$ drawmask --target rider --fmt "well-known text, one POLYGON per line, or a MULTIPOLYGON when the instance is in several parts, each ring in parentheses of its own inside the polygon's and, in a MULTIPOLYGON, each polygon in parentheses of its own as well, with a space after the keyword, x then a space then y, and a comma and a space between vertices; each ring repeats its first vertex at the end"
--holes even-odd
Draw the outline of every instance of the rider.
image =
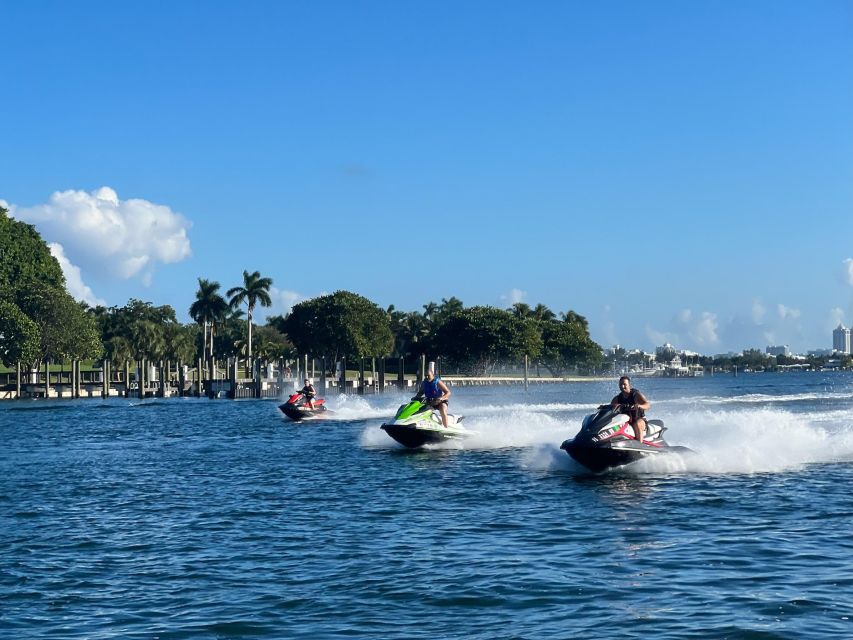
POLYGON ((610 404, 614 408, 621 407, 623 413, 629 415, 638 441, 642 443, 646 428, 645 411, 649 410, 651 406, 649 402, 643 394, 636 388, 632 389, 630 377, 626 376, 622 376, 619 380, 620 393, 613 398, 610 404))
POLYGON ((447 412, 448 400, 451 394, 450 390, 444 382, 436 375, 432 369, 428 369, 425 374, 425 377, 417 394, 413 399, 419 400, 425 396, 427 404, 433 408, 438 409, 441 416, 443 426, 448 428, 448 416, 447 412))
POLYGON ((305 385, 300 392, 305 398, 305 403, 308 408, 314 409, 313 400, 316 394, 316 391, 313 385, 307 377, 304 381, 305 385))

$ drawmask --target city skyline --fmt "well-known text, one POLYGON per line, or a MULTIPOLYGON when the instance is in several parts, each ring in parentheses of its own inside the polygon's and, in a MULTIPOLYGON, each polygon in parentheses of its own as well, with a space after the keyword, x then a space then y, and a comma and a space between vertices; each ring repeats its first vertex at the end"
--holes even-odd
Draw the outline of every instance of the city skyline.
POLYGON ((407 312, 455 296, 468 305, 544 304, 557 313, 571 309, 588 318, 592 337, 605 348, 618 343, 649 351, 666 342, 707 355, 785 344, 798 353, 830 346, 833 328, 853 321, 853 6, 832 0, 815 5, 758 1, 740 5, 613 2, 605 6, 550 2, 529 6, 480 2, 433 6, 332 2, 310 7, 260 2, 248 8, 219 4, 135 7, 100 2, 9 4, 0 9, 12 54, 0 63, 9 98, 0 106, 0 202, 17 219, 33 224, 61 262, 71 294, 92 304, 123 305, 132 297, 172 306, 184 322, 200 276, 233 287, 246 269, 274 278, 274 307, 258 312, 259 321, 305 299, 343 288, 407 312))

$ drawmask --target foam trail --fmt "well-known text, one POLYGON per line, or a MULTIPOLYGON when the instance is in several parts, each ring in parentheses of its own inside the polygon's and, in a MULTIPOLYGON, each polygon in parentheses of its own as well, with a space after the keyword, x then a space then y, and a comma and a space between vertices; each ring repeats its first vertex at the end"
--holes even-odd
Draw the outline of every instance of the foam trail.
POLYGON ((377 425, 371 425, 363 429, 360 435, 360 445, 364 448, 398 448, 403 446, 394 441, 377 425))
POLYGON ((574 460, 564 451, 553 444, 540 444, 525 451, 520 460, 523 467, 529 470, 566 472, 576 475, 586 475, 590 472, 574 460))
POLYGON ((364 396, 342 394, 336 397, 331 401, 327 400, 327 407, 334 413, 323 419, 343 421, 372 420, 383 420, 394 415, 402 401, 400 397, 392 395, 372 396, 368 398, 364 396))
MULTIPOLYGON (((789 403, 815 401, 831 401, 848 400, 852 395, 848 392, 803 392, 805 393, 775 395, 767 394, 746 394, 726 397, 714 396, 698 396, 690 399, 690 401, 705 404, 754 404, 789 403)), ((684 403, 684 399, 671 399, 667 400, 660 400, 655 404, 663 404, 684 403)))
POLYGON ((582 412, 586 414, 595 410, 598 405, 587 403, 544 403, 540 404, 522 403, 512 403, 514 404, 497 405, 493 404, 477 405, 464 405, 455 407, 452 413, 457 413, 456 407, 458 412, 467 415, 476 415, 505 414, 509 412, 555 412, 578 411, 582 412))
POLYGON ((698 452, 688 463, 688 470, 715 473, 754 473, 787 471, 799 468, 806 464, 835 462, 853 456, 853 425, 848 417, 846 422, 825 421, 819 416, 806 416, 777 409, 764 408, 744 410, 690 412, 678 416, 679 432, 667 438, 673 443, 684 444, 698 452))
POLYGON ((465 441, 466 449, 495 449, 513 447, 526 447, 555 442, 558 444, 570 435, 565 422, 548 414, 531 411, 529 407, 524 410, 512 410, 496 416, 478 417, 466 420, 464 425, 475 434, 465 441))

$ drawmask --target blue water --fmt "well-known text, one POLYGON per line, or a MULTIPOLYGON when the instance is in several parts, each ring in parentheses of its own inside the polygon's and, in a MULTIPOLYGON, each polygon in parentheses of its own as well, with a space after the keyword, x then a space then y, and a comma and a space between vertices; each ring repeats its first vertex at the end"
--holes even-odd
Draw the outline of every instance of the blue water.
POLYGON ((325 421, 298 425, 280 415, 274 402, 209 400, 32 402, 0 402, 0 638, 533 638, 853 638, 853 375, 816 373, 725 376, 675 380, 634 380, 654 404, 650 415, 666 421, 668 441, 697 450, 695 458, 659 461, 600 476, 586 474, 557 447, 577 430, 581 417, 616 392, 615 381, 517 387, 455 388, 450 407, 478 434, 463 444, 419 452, 404 451, 378 428, 404 396, 328 397, 335 414, 325 421))

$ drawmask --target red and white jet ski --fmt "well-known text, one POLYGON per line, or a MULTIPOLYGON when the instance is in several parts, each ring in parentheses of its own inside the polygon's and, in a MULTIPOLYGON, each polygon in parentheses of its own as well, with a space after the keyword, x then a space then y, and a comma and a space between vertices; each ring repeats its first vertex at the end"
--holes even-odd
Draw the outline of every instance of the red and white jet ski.
POLYGON ((325 405, 325 400, 320 398, 314 398, 313 403, 313 408, 307 407, 307 398, 301 393, 295 393, 284 403, 278 407, 283 413, 293 420, 300 421, 318 418, 329 412, 325 405))
POLYGON ((580 432, 572 439, 564 441, 561 446, 572 458, 591 471, 598 473, 608 469, 625 465, 653 456, 675 454, 694 453, 690 449, 680 446, 671 446, 662 437, 666 428, 661 420, 648 420, 643 441, 638 441, 628 415, 623 412, 621 407, 612 408, 609 404, 600 406, 596 412, 585 417, 580 432))

